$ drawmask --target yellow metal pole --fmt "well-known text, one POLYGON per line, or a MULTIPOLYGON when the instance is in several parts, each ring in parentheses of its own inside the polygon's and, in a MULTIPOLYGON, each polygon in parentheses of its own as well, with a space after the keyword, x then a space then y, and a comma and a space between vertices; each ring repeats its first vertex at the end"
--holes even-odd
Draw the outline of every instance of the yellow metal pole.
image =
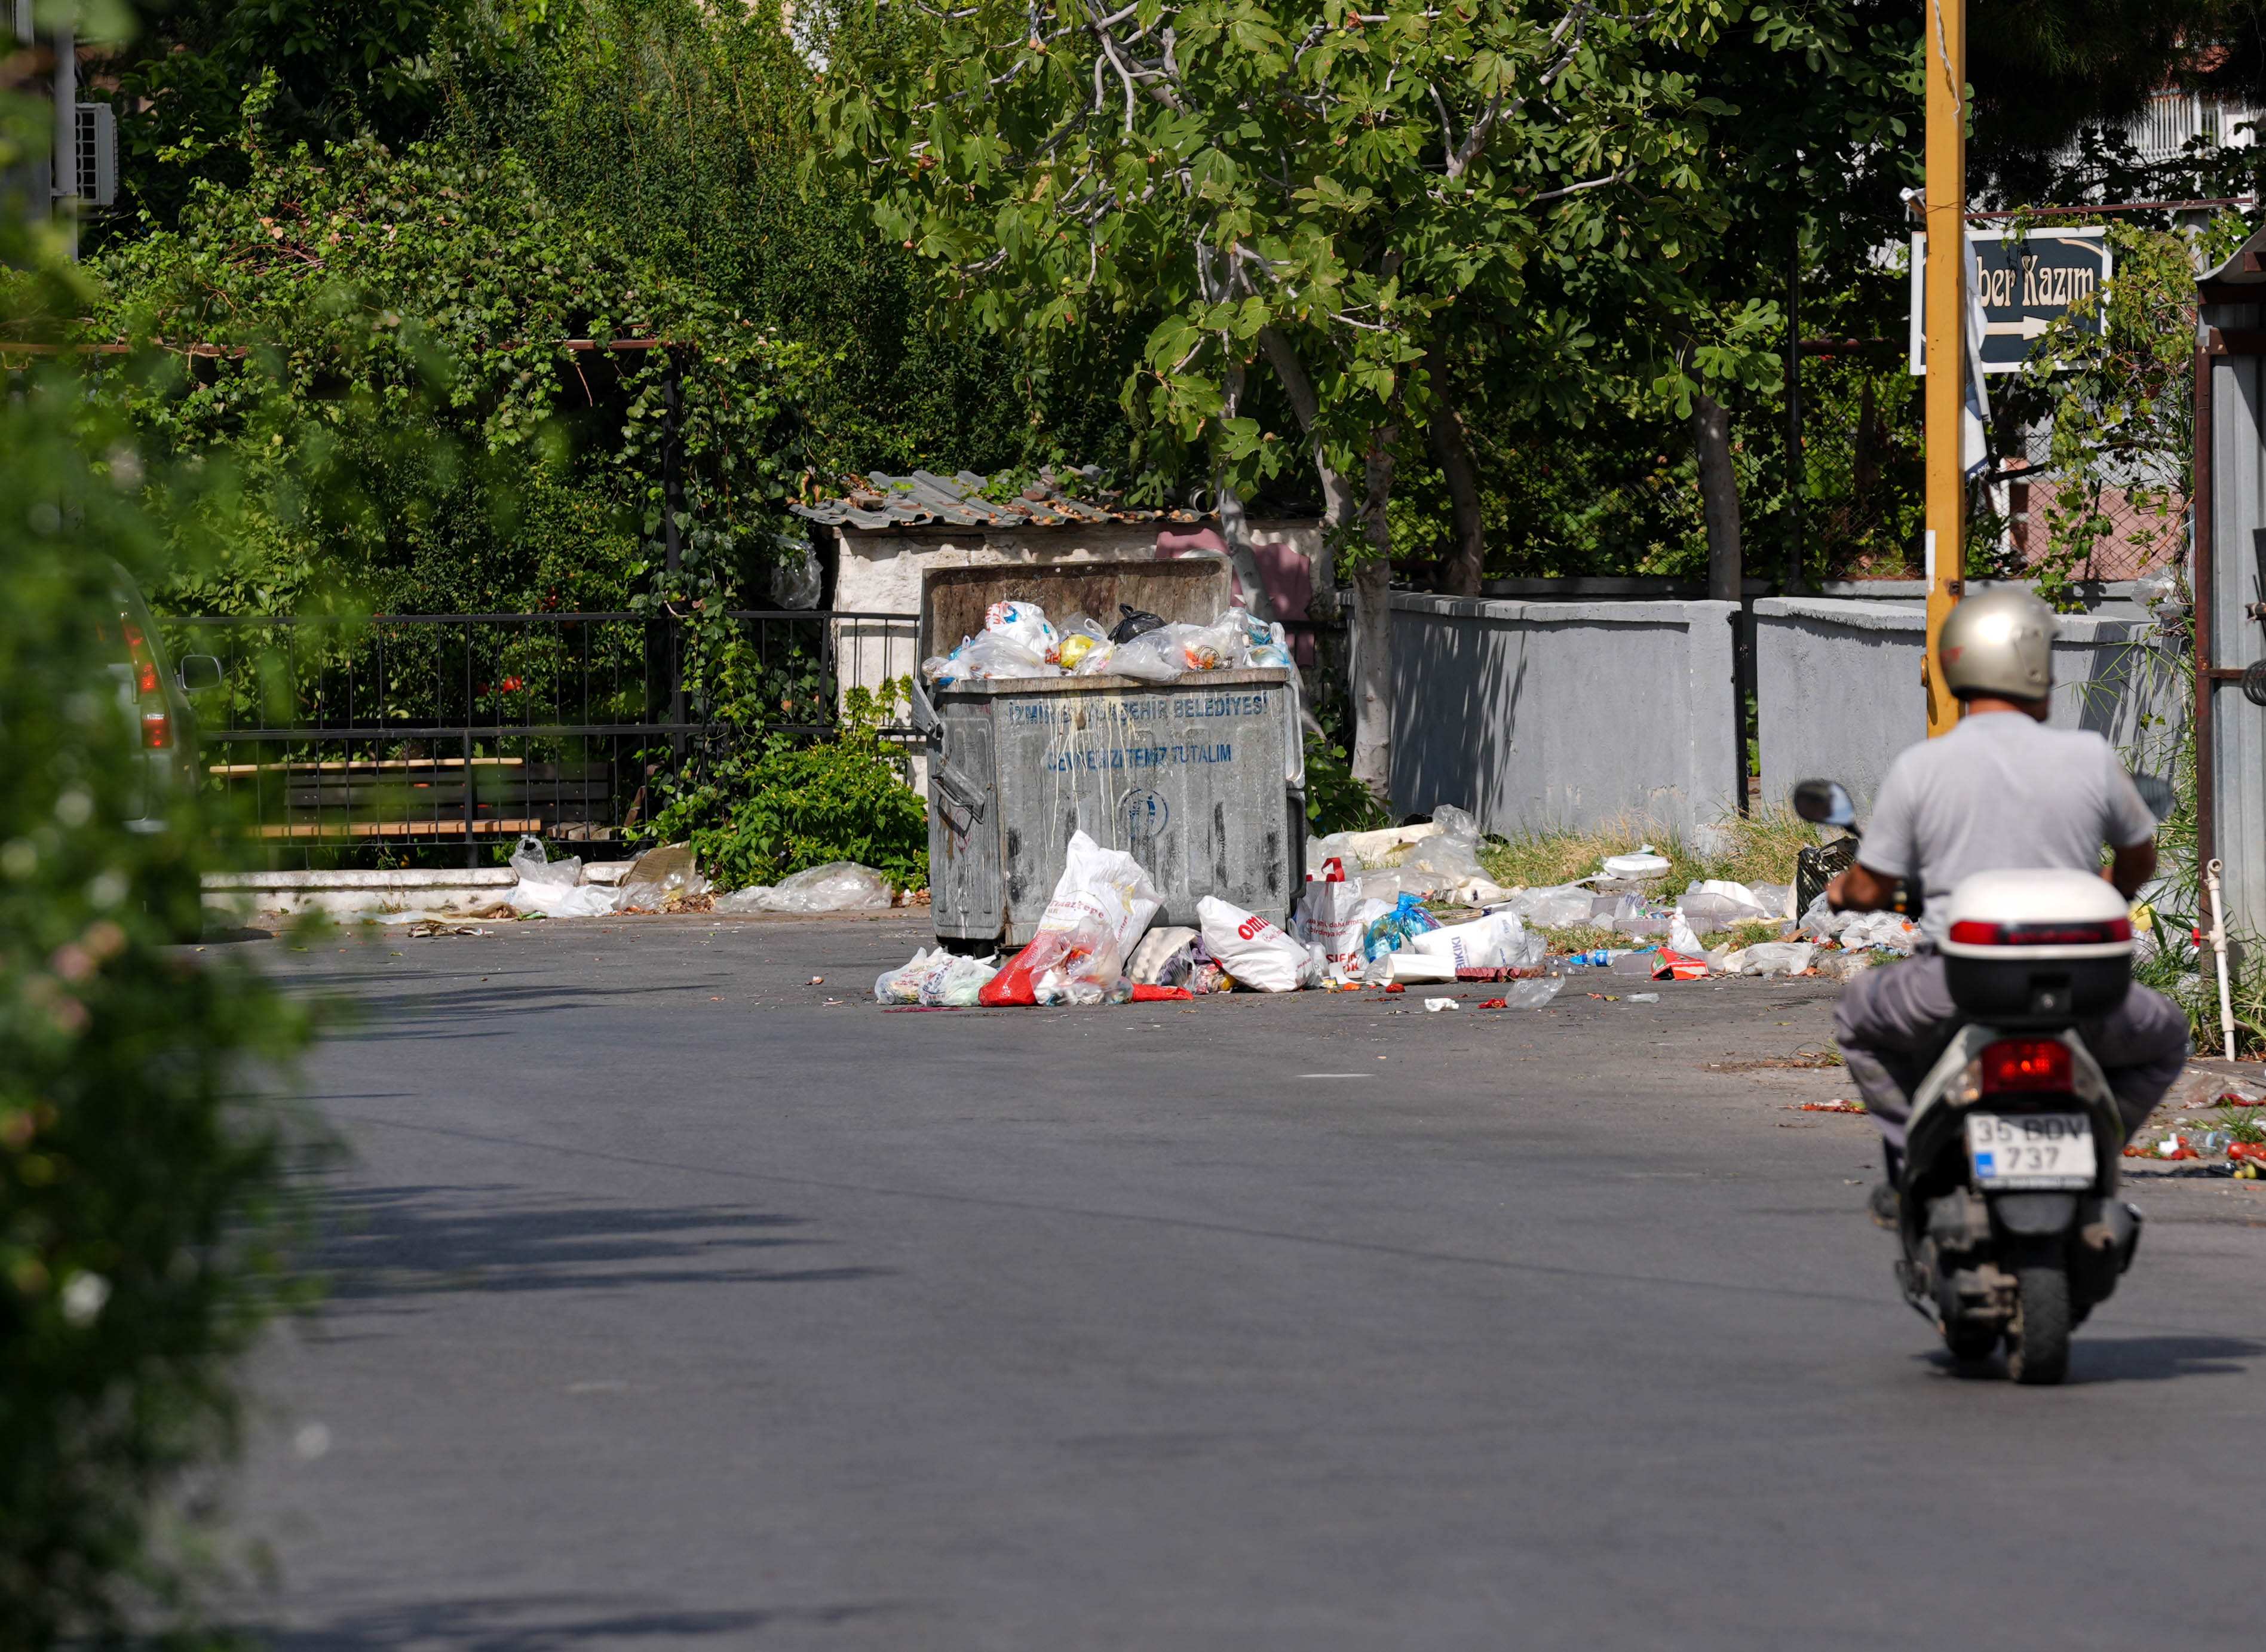
POLYGON ((1964 0, 1925 0, 1926 98, 1924 327, 1926 368, 1924 403, 1926 470, 1925 512, 1930 586, 1926 604, 1926 659, 1923 668, 1928 735, 1938 736, 1956 724, 1961 707, 1943 688, 1934 665, 1941 625, 1963 592, 1965 500, 1961 433, 1967 365, 1964 336, 1964 0))

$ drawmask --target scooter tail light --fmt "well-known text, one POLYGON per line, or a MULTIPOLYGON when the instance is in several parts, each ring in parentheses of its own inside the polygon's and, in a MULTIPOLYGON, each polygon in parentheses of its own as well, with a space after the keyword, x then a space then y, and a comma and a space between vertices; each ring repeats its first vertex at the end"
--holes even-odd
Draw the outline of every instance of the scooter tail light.
POLYGON ((1979 1056, 1980 1089, 1984 1095, 2042 1091, 2066 1091, 2072 1087, 2072 1065, 2069 1046, 2056 1039, 2017 1039, 1999 1041, 1985 1046, 1979 1056))
POLYGON ((2076 922, 2004 923, 1982 920, 1961 920, 1949 926, 1948 939, 1955 943, 2005 947, 2130 943, 2133 937, 2129 918, 2076 922))

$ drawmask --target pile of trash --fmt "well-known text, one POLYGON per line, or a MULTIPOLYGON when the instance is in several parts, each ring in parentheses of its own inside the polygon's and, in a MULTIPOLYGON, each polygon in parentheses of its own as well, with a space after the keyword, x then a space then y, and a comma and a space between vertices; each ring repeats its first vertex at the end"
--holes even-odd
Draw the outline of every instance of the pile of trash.
POLYGON ((1391 902, 1405 893, 1473 906, 1490 906, 1508 899, 1513 892, 1491 881, 1479 858, 1480 832, 1475 818, 1458 807, 1441 806, 1429 822, 1362 833, 1343 833, 1306 841, 1306 862, 1311 877, 1357 883, 1364 898, 1391 902))
POLYGON ((775 885, 757 885, 717 896, 709 879, 698 870, 691 847, 682 843, 656 848, 636 856, 610 884, 594 877, 620 864, 587 867, 579 857, 549 858, 540 839, 521 836, 508 863, 519 879, 504 897, 509 909, 517 915, 556 918, 704 911, 738 914, 758 913, 813 913, 888 909, 898 898, 885 873, 851 862, 834 862, 793 875, 775 885))
POLYGON ((1261 621, 1235 606, 1206 625, 1167 622, 1155 614, 1121 604, 1119 621, 1109 630, 1083 613, 1067 616, 1058 628, 1039 605, 1023 600, 990 604, 983 632, 963 639, 948 655, 932 656, 921 665, 922 679, 939 689, 966 680, 1113 675, 1163 682, 1191 672, 1254 667, 1289 668, 1292 661, 1283 627, 1261 621))

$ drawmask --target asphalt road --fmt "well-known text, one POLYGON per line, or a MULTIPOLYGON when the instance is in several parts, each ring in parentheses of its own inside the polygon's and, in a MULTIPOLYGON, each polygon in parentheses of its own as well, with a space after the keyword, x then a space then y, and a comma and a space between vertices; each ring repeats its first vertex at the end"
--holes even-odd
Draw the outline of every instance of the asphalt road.
POLYGON ((334 1293, 318 1318, 279 1333, 255 1368, 266 1410, 231 1498, 236 1531, 271 1546, 279 1582, 238 1609, 289 1648, 2198 1648, 2255 1644, 2266 1187, 2148 1179, 2134 1191, 2151 1219, 2135 1271, 2080 1335, 2066 1388, 1956 1379, 1890 1283, 1890 1241, 1860 1211, 1876 1162, 1867 1121, 1792 1109, 1847 1090, 1840 1073, 1769 1065, 1823 1044, 1831 989, 1816 983, 1669 986, 1653 1007, 1568 996, 1548 1011, 1422 1013, 1416 996, 1236 997, 1112 1009, 893 1015, 869 1001, 873 977, 925 937, 912 920, 641 921, 492 926, 487 937, 241 942, 362 1014, 311 1061, 307 1081, 353 1158, 326 1174, 334 1293))

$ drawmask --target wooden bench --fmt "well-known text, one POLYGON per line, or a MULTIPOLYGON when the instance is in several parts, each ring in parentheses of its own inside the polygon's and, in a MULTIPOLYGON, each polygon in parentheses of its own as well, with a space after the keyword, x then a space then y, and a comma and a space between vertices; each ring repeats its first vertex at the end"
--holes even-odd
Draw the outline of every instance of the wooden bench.
POLYGON ((350 841, 515 836, 523 833, 566 835, 591 841, 612 836, 613 770, 605 763, 533 763, 514 756, 469 759, 382 759, 214 764, 208 769, 230 793, 252 792, 259 819, 251 833, 259 838, 350 841))

